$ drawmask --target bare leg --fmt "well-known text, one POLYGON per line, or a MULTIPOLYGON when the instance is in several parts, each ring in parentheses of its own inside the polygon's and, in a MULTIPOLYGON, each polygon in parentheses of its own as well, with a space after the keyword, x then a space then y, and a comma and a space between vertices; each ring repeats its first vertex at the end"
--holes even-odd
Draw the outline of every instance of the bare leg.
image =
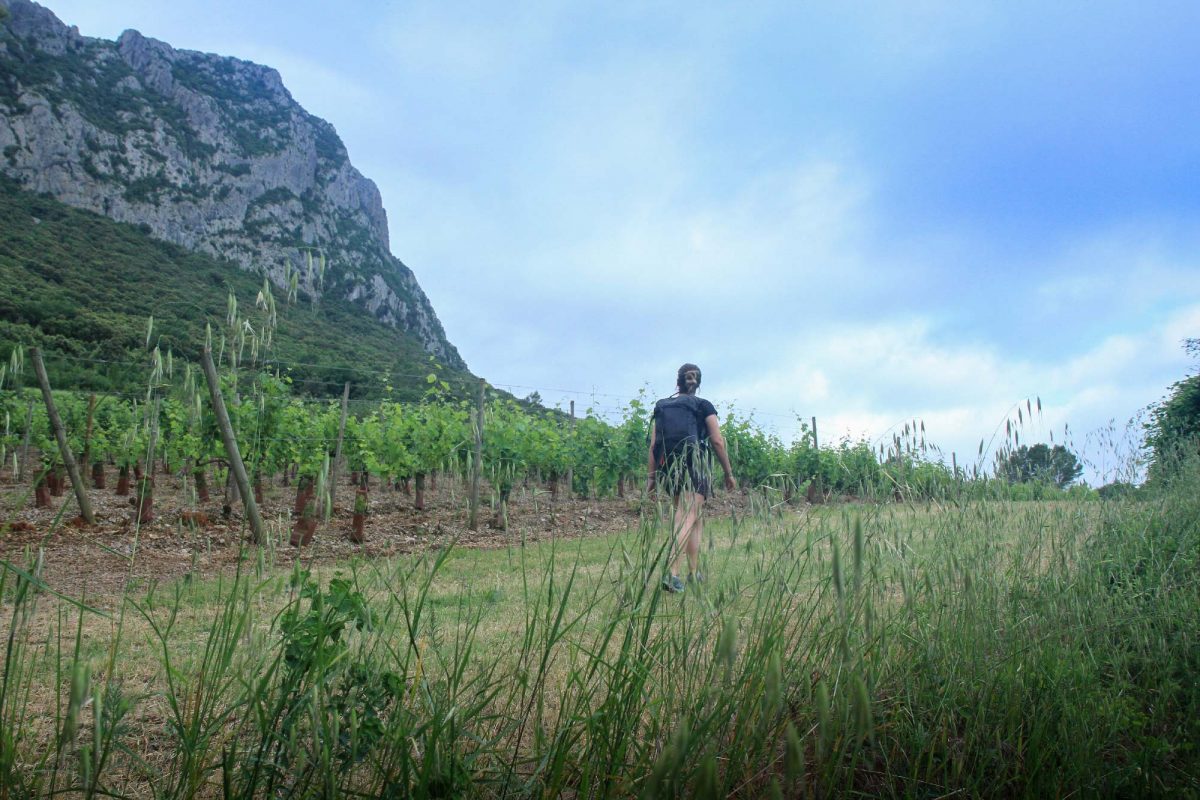
POLYGON ((674 576, 678 576, 678 565, 683 553, 683 548, 681 544, 681 538, 684 528, 684 512, 681 508, 682 493, 674 495, 673 502, 673 539, 671 553, 669 559, 669 573, 674 576))
POLYGON ((699 554, 703 538, 704 524, 703 508, 705 500, 703 494, 695 494, 696 512, 687 546, 688 572, 695 575, 699 573, 699 554))
POLYGON ((696 493, 683 493, 676 501, 675 540, 675 550, 671 565, 671 575, 678 576, 681 563, 686 555, 689 571, 695 572, 698 562, 698 556, 703 526, 701 514, 704 500, 703 495, 696 493))

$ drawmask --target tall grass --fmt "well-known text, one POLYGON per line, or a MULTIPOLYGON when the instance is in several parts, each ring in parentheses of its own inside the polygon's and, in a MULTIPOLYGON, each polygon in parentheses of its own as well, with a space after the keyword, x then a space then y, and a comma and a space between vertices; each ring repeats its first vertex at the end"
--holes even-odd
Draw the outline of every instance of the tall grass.
POLYGON ((704 583, 677 597, 658 590, 668 551, 670 520, 651 513, 629 534, 483 552, 447 548, 389 562, 352 562, 322 574, 274 568, 262 552, 248 553, 236 574, 181 582, 125 597, 113 618, 47 594, 36 564, 6 567, 0 585, 7 625, 0 703, 0 796, 134 795, 160 798, 360 795, 398 797, 762 797, 863 793, 899 797, 973 796, 1158 795, 1199 791, 1200 689, 1198 565, 1200 502, 1185 483, 1151 500, 1077 503, 948 502, 942 505, 829 507, 796 517, 767 504, 749 516, 709 522, 704 583))

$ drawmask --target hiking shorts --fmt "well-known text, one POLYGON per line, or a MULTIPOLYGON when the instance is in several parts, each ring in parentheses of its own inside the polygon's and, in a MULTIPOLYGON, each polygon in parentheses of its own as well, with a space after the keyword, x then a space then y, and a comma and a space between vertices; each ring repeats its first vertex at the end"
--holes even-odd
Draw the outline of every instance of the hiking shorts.
POLYGON ((670 493, 672 497, 677 497, 686 491, 700 494, 707 500, 711 495, 711 485, 707 474, 692 458, 682 457, 668 457, 656 472, 656 483, 662 490, 670 493))

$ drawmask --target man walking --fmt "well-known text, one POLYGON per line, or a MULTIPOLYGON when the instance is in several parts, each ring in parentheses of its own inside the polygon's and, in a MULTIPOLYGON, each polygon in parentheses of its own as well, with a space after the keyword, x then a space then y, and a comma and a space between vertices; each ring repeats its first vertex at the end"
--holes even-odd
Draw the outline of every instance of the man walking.
POLYGON ((664 578, 663 589, 674 593, 683 592, 686 586, 679 576, 680 565, 686 555, 689 582, 702 580, 698 568, 698 556, 703 530, 703 504, 711 493, 708 469, 707 446, 711 443, 723 470, 725 489, 732 491, 736 486, 714 405, 696 394, 701 381, 701 370, 694 364, 686 363, 677 372, 677 392, 670 397, 658 401, 652 413, 648 462, 648 491, 653 491, 657 485, 672 494, 674 506, 674 539, 669 574, 664 578))

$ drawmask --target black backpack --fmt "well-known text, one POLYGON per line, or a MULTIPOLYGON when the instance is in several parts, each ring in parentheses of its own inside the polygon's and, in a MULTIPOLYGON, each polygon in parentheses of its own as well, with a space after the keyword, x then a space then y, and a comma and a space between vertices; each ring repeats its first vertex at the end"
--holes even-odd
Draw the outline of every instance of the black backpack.
POLYGON ((700 416, 701 412, 700 399, 692 395, 680 395, 660 400, 656 403, 652 417, 655 431, 654 451, 656 463, 661 466, 669 455, 684 454, 689 449, 697 449, 707 441, 707 428, 700 416))

